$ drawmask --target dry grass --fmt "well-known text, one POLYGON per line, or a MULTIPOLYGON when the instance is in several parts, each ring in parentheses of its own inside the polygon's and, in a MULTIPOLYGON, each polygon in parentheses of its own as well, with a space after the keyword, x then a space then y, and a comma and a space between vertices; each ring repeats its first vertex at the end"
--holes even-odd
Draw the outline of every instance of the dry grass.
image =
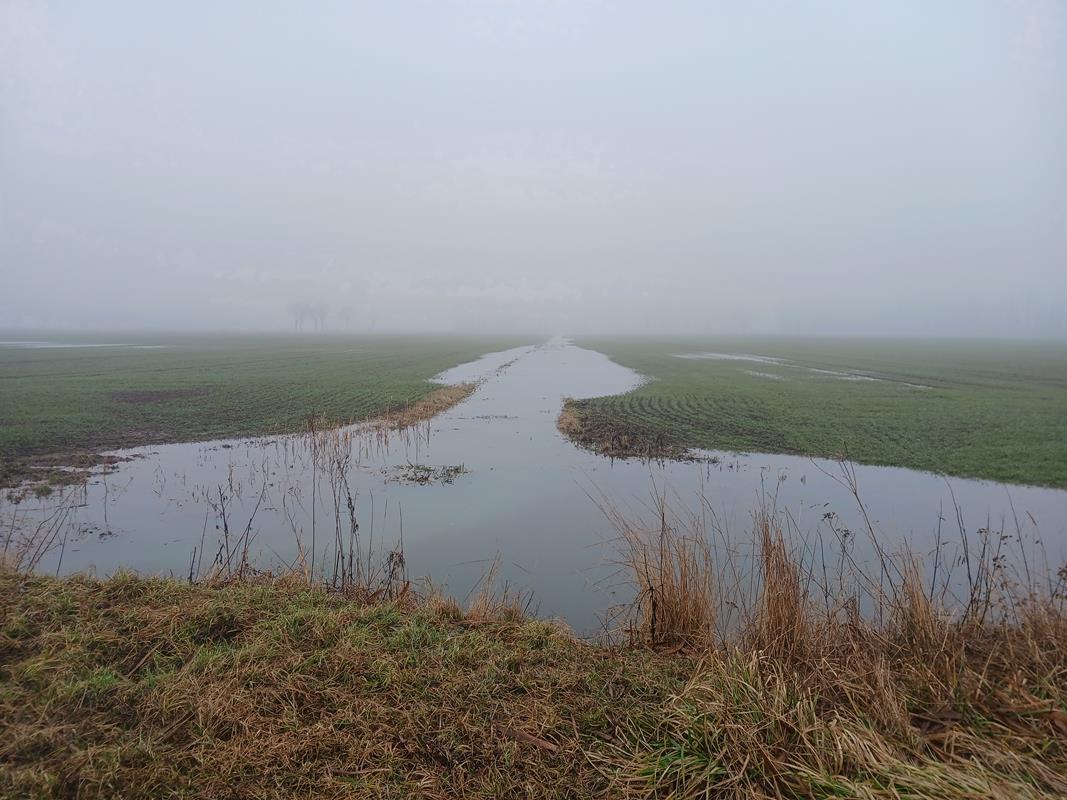
POLYGON ((390 410, 370 422, 371 425, 383 425, 395 430, 403 430, 427 421, 451 408, 469 397, 478 386, 477 382, 465 382, 460 384, 441 386, 426 396, 412 403, 399 408, 390 410))
POLYGON ((583 412, 588 401, 566 398, 557 421, 557 429, 573 442, 581 447, 611 458, 629 458, 685 460, 691 457, 687 449, 676 444, 664 430, 642 427, 631 424, 623 425, 593 417, 583 412))
POLYGON ((364 603, 293 580, 235 581, 208 587, 124 575, 104 581, 32 577, 0 569, 0 797, 52 797, 589 797, 609 791, 608 781, 582 754, 630 718, 653 713, 681 684, 682 663, 649 655, 585 646, 551 623, 513 621, 514 611, 481 597, 472 614, 443 599, 364 603))
POLYGON ((630 619, 629 636, 648 645, 700 655, 701 666, 653 724, 631 729, 627 746, 600 753, 603 768, 637 795, 661 797, 942 797, 1049 798, 1067 796, 1067 617, 1064 613, 1064 573, 1029 567, 1023 577, 998 543, 1010 537, 984 532, 984 545, 965 547, 958 563, 924 563, 912 553, 880 554, 876 575, 865 574, 847 555, 832 568, 802 548, 783 532, 782 517, 768 500, 753 514, 753 535, 746 543, 730 540, 709 515, 672 519, 660 494, 654 519, 639 525, 608 508, 619 528, 622 553, 639 589, 630 619))

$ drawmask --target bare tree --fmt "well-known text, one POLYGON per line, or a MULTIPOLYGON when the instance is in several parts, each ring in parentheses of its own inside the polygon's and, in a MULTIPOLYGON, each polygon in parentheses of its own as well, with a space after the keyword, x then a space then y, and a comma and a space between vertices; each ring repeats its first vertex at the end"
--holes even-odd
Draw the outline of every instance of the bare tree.
POLYGON ((300 303, 293 303, 288 306, 288 310, 294 325, 294 329, 298 330, 302 330, 304 325, 305 320, 308 314, 308 307, 300 303))
POLYGON ((346 305, 338 309, 338 315, 344 325, 345 329, 349 330, 355 315, 354 309, 350 306, 346 305))

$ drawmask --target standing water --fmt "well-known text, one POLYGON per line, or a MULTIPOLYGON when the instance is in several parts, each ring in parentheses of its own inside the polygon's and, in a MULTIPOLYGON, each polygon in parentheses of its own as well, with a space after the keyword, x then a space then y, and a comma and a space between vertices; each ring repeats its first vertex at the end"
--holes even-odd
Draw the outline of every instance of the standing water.
MULTIPOLYGON (((539 615, 565 618, 577 631, 594 632, 601 612, 630 596, 613 564, 612 528, 597 501, 607 500, 629 514, 649 514, 656 493, 670 492, 675 502, 699 514, 713 514, 721 529, 747 531, 752 510, 767 496, 802 538, 858 529, 867 523, 837 463, 784 455, 705 453, 702 461, 657 463, 610 460, 574 446, 555 429, 563 398, 619 394, 636 386, 642 377, 599 354, 561 341, 544 345, 491 354, 438 376, 445 383, 481 380, 473 395, 412 434, 390 438, 357 435, 341 439, 352 458, 347 478, 362 545, 383 553, 402 541, 409 576, 427 576, 462 600, 497 555, 501 577, 514 587, 531 591, 539 615)), ((337 495, 328 470, 314 467, 309 436, 285 436, 236 441, 180 444, 120 451, 127 460, 114 472, 95 476, 88 485, 4 508, 8 530, 56 527, 55 547, 37 565, 42 571, 111 573, 121 568, 183 576, 209 568, 225 536, 234 541, 247 534, 250 558, 261 568, 294 564, 300 540, 307 551, 315 541, 315 570, 328 574, 334 565, 334 537, 342 524, 347 539, 350 518, 346 494, 337 495)), ((1023 530, 1042 541, 1052 564, 1062 563, 1067 536, 1067 491, 957 479, 897 468, 855 466, 853 474, 872 528, 887 550, 906 543, 920 553, 929 552, 946 530, 957 530, 957 510, 967 530, 1023 530)))

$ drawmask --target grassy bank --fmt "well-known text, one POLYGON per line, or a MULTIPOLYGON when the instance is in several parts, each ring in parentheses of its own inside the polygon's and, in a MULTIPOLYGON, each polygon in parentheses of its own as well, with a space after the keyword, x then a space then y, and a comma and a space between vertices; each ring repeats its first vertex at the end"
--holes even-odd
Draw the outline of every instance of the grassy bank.
POLYGON ((906 467, 963 476, 1060 487, 1067 486, 1067 345, 1060 343, 929 341, 914 340, 690 339, 641 338, 578 341, 653 379, 628 394, 570 402, 566 431, 585 444, 616 455, 671 454, 688 447, 742 451, 780 452, 829 457, 845 455, 858 462, 906 467))
POLYGON ((298 585, 233 584, 222 588, 193 587, 165 581, 117 578, 102 582, 21 577, 9 571, 0 574, 0 795, 110 797, 449 797, 592 796, 604 786, 604 778, 582 754, 597 741, 612 739, 620 722, 653 714, 680 685, 679 662, 642 652, 609 651, 585 646, 548 624, 460 614, 451 604, 360 603, 298 585))
POLYGON ((265 335, 229 336, 87 336, 55 335, 18 338, 45 338, 83 346, 33 349, 0 348, 0 486, 24 478, 28 463, 70 463, 73 456, 90 454, 100 450, 139 445, 285 432, 302 429, 310 412, 328 422, 347 422, 379 415, 424 399, 435 387, 426 381, 441 371, 489 352, 523 344, 516 340, 450 337, 385 337, 265 335), (121 347, 84 346, 119 343, 121 347))
POLYGON ((466 609, 434 594, 419 598, 403 583, 373 590, 309 588, 302 579, 251 577, 199 585, 133 577, 54 579, 0 568, 0 795, 18 797, 276 797, 1051 798, 1067 794, 1067 573, 1042 573, 1027 585, 1008 569, 1001 546, 973 550, 962 594, 952 596, 946 567, 932 583, 911 557, 883 560, 880 576, 857 573, 843 560, 830 578, 787 544, 772 512, 756 514, 752 562, 717 561, 706 536, 676 525, 666 510, 649 529, 617 518, 623 556, 638 594, 618 645, 585 644, 551 623, 525 619, 514 604, 483 592, 466 609))

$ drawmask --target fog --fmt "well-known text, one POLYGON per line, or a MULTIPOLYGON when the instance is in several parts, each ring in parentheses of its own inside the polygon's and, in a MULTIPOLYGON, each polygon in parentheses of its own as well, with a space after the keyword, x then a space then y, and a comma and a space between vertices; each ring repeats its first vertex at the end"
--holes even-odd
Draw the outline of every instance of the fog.
POLYGON ((1024 0, 760 3, 659 2, 490 2, 272 3, 0 2, 0 327, 336 330, 585 333, 873 334, 1067 336, 1067 3, 1024 0))

